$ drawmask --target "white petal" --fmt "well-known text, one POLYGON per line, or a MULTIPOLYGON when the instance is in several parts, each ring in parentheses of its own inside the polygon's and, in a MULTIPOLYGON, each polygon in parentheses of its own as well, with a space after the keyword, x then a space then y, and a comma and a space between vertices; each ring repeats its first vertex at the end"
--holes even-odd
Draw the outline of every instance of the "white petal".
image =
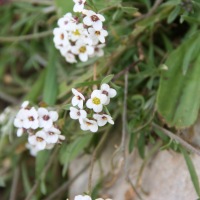
POLYGON ((90 26, 93 24, 93 23, 90 17, 86 16, 85 18, 84 16, 83 22, 85 25, 90 26))
POLYGON ((21 119, 17 118, 15 118, 14 121, 14 126, 18 128, 22 128, 23 127, 23 123, 21 119))
POLYGON ((44 150, 46 146, 46 142, 44 141, 40 142, 39 141, 36 145, 36 147, 40 150, 44 150))
POLYGON ((33 135, 28 137, 28 141, 31 145, 35 145, 36 143, 36 137, 37 136, 33 135))
POLYGON ((58 139, 58 135, 56 134, 52 135, 48 135, 46 139, 46 142, 49 143, 57 143, 58 139))
POLYGON ((38 110, 39 117, 40 116, 44 117, 42 116, 46 115, 49 115, 49 113, 47 109, 42 107, 41 106, 38 110))
POLYGON ((21 128, 20 127, 17 131, 17 137, 21 137, 23 133, 23 129, 21 128))
POLYGON ((97 14, 98 18, 102 21, 105 21, 105 19, 103 15, 99 14, 97 14))
POLYGON ((113 125, 114 123, 113 119, 110 117, 109 119, 108 117, 108 122, 113 125))
POLYGON ((87 112, 84 110, 80 110, 80 113, 82 118, 86 118, 87 116, 87 112))
POLYGON ((102 23, 103 22, 99 20, 95 22, 93 22, 93 27, 96 31, 100 31, 101 30, 103 25, 102 23))
POLYGON ((50 110, 49 115, 53 122, 57 121, 58 119, 58 113, 55 111, 51 111, 50 110))
POLYGON ((110 99, 111 98, 107 97, 107 101, 103 104, 106 105, 108 105, 110 103, 110 99))
POLYGON ((80 128, 85 131, 90 129, 89 128, 85 123, 84 123, 79 124, 81 125, 80 128))
POLYGON ((81 110, 83 107, 83 100, 79 100, 78 106, 81 110))
POLYGON ((53 124, 52 120, 47 120, 49 121, 42 121, 45 123, 41 124, 43 125, 39 127, 42 127, 45 129, 48 129, 52 127, 53 125, 53 124))
POLYGON ((94 52, 94 48, 91 46, 87 46, 87 51, 88 55, 92 55, 94 52))
POLYGON ((116 96, 117 94, 116 90, 111 88, 109 92, 109 97, 112 98, 116 96))
POLYGON ((91 98, 97 97, 97 96, 101 95, 101 90, 94 90, 91 95, 91 98))
POLYGON ((104 83, 104 84, 101 85, 101 90, 103 91, 107 91, 107 93, 110 89, 110 86, 109 85, 104 83))
POLYGON ((30 128, 34 129, 34 130, 38 128, 39 126, 39 121, 38 120, 34 120, 34 122, 33 120, 30 126, 30 128))
POLYGON ((100 105, 93 105, 93 108, 94 112, 98 112, 97 113, 101 112, 103 108, 102 104, 98 104, 100 105))
POLYGON ((104 36, 99 36, 99 40, 101 43, 105 43, 105 39, 104 36))
POLYGON ((82 62, 86 62, 88 60, 88 56, 85 52, 84 54, 79 54, 79 58, 82 62))
POLYGON ((77 119, 80 117, 77 115, 77 111, 73 112, 75 111, 70 111, 70 116, 71 118, 76 120, 77 119))
POLYGON ((29 105, 29 101, 24 101, 21 106, 21 108, 25 108, 29 105))
POLYGON ((86 106, 90 109, 92 109, 93 105, 92 103, 92 99, 88 99, 86 103, 86 106))
POLYGON ((98 130, 98 125, 96 123, 90 126, 89 127, 90 131, 93 132, 97 132, 98 130))
POLYGON ((102 118, 97 121, 98 126, 102 127, 103 126, 107 123, 107 119, 102 119, 102 118))
POLYGON ((108 98, 106 95, 102 94, 101 95, 100 100, 101 98, 101 104, 105 104, 107 102, 107 98, 108 98))
POLYGON ((73 106, 74 106, 78 105, 79 101, 75 95, 74 97, 73 97, 71 102, 73 106))

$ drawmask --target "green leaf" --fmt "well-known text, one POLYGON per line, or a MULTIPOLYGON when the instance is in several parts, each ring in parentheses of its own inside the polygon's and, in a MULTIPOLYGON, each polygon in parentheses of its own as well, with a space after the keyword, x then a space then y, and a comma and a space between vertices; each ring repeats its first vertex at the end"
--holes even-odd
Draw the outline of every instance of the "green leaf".
POLYGON ((44 71, 40 72, 40 74, 38 78, 30 91, 24 98, 24 100, 28 100, 32 102, 36 102, 37 101, 40 94, 43 88, 44 82, 46 71, 47 70, 42 70, 44 71))
POLYGON ((65 176, 68 166, 69 162, 71 161, 78 156, 78 154, 82 152, 84 148, 88 145, 93 135, 91 134, 87 134, 83 136, 78 138, 70 144, 66 145, 63 144, 60 151, 60 161, 63 166, 63 168, 62 175, 65 176))
POLYGON ((167 19, 167 23, 169 24, 173 22, 179 14, 179 13, 181 9, 179 5, 177 6, 176 6, 172 12, 170 14, 167 19))
POLYGON ((111 81, 114 76, 113 74, 106 76, 101 82, 101 84, 108 83, 111 81))
POLYGON ((200 69, 199 65, 200 61, 200 53, 199 55, 200 47, 200 34, 197 33, 187 40, 175 50, 170 54, 166 62, 166 66, 168 66, 168 70, 162 72, 162 74, 158 92, 157 95, 157 103, 158 111, 163 118, 169 126, 174 126, 177 128, 183 128, 191 126, 197 118, 199 110, 200 102, 200 83, 199 85, 200 77, 200 69), (182 73, 183 67, 189 63, 190 64, 187 71, 186 70, 185 75, 182 73), (188 57, 187 53, 191 51, 192 52, 188 57))
MULTIPOLYGON (((48 150, 41 150, 43 151, 39 151, 36 158, 36 175, 37 179, 40 179, 41 178, 41 174, 49 159, 50 155, 50 151, 48 150)), ((43 176, 42 178, 44 178, 43 176)))
POLYGON ((58 14, 60 16, 61 16, 67 13, 68 12, 72 12, 73 10, 74 3, 73 0, 55 0, 55 4, 57 8, 58 14))
POLYGON ((181 147, 181 151, 184 156, 186 162, 190 175, 191 179, 195 189, 198 196, 199 198, 200 196, 200 192, 199 179, 197 174, 193 163, 190 157, 184 148, 181 147))
POLYGON ((100 84, 100 81, 89 81, 85 82, 77 83, 75 86, 76 88, 81 87, 88 86, 92 86, 98 84, 100 84))
POLYGON ((138 11, 138 9, 133 7, 121 7, 122 11, 128 14, 133 15, 134 13, 138 11))
POLYGON ((137 137, 137 133, 133 132, 130 134, 129 148, 129 152, 130 154, 133 150, 135 146, 135 144, 137 137))
POLYGON ((44 89, 43 97, 43 101, 47 103, 47 104, 52 106, 53 105, 55 104, 58 91, 57 75, 56 66, 55 49, 55 48, 53 45, 50 49, 49 56, 49 60, 47 68, 47 73, 46 73, 44 89))

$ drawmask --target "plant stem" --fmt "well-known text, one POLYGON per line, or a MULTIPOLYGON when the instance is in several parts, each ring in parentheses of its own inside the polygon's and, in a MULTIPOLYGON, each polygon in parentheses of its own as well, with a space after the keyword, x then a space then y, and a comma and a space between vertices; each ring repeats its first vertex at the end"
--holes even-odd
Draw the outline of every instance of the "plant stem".
POLYGON ((168 136, 181 144, 188 150, 191 152, 196 154, 200 156, 200 151, 192 146, 192 145, 188 143, 184 140, 168 130, 165 129, 154 123, 152 123, 152 126, 161 131, 168 136))

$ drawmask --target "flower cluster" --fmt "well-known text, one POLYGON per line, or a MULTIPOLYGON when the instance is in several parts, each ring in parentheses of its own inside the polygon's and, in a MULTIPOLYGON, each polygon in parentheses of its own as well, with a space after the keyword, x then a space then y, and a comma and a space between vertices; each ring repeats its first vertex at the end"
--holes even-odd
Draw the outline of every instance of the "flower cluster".
POLYGON ((85 130, 89 130, 92 132, 96 132, 98 131, 98 127, 101 127, 107 124, 107 123, 114 124, 114 122, 111 116, 102 112, 104 107, 110 103, 110 98, 111 98, 115 97, 117 93, 115 89, 111 88, 108 84, 102 84, 99 90, 94 90, 91 94, 90 98, 88 99, 86 103, 86 107, 91 111, 93 112, 88 115, 94 117, 91 119, 87 118, 88 114, 83 108, 83 104, 85 100, 85 97, 79 92, 75 89, 72 89, 72 92, 74 95, 71 102, 73 106, 74 107, 70 107, 70 117, 75 120, 79 120, 80 126, 82 130, 87 131, 85 130))
POLYGON ((74 7, 74 12, 78 13, 79 17, 77 16, 72 16, 72 13, 66 13, 63 17, 58 20, 58 27, 53 30, 55 47, 60 50, 61 55, 65 57, 66 61, 70 63, 77 63, 77 56, 83 62, 87 61, 89 57, 99 56, 100 57, 104 55, 103 47, 105 46, 105 37, 109 34, 103 27, 103 23, 105 19, 103 15, 95 13, 94 11, 84 9, 84 5, 86 0, 73 0, 75 4, 74 7))
POLYGON ((22 136, 23 133, 27 132, 28 134, 28 143, 26 147, 31 150, 30 151, 31 155, 35 156, 39 150, 49 149, 53 148, 56 143, 60 143, 61 141, 65 139, 65 137, 63 136, 58 128, 56 128, 56 124, 55 124, 58 119, 58 113, 55 111, 48 111, 46 108, 40 107, 36 110, 36 108, 34 107, 30 107, 28 101, 25 101, 21 106, 21 108, 17 114, 14 120, 14 126, 18 128, 17 133, 18 137, 22 136))
MULTIPOLYGON (((75 196, 74 200, 92 200, 92 198, 90 196, 86 195, 82 196, 84 195, 77 195, 79 196, 75 196)), ((97 198, 99 199, 94 199, 97 200, 113 200, 111 199, 107 199, 97 198)), ((68 200, 68 199, 67 198, 67 200, 68 200)))

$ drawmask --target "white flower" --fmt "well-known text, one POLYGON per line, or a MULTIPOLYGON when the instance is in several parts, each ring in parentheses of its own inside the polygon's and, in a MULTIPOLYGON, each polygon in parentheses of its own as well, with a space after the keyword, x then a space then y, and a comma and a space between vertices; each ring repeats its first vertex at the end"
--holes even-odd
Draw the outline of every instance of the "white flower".
POLYGON ((36 146, 32 145, 29 143, 27 143, 26 146, 26 148, 30 150, 30 153, 32 156, 36 156, 39 150, 36 146))
POLYGON ((39 121, 39 125, 41 128, 48 129, 52 127, 54 122, 58 120, 58 113, 55 111, 49 111, 45 108, 40 107, 38 110, 39 121))
POLYGON ((98 31, 93 28, 88 28, 88 31, 91 36, 92 37, 96 37, 101 43, 105 43, 105 38, 108 34, 108 32, 107 31, 103 29, 99 30, 98 31))
POLYGON ((99 115, 101 114, 95 114, 94 113, 93 118, 97 120, 97 122, 98 126, 102 127, 103 126, 108 122, 108 123, 113 124, 114 124, 114 122, 111 116, 105 114, 99 115))
POLYGON ((85 39, 83 37, 88 35, 87 31, 84 27, 82 23, 78 23, 80 24, 76 25, 76 27, 72 30, 70 35, 70 39, 74 42, 81 38, 81 39, 85 39))
POLYGON ((105 47, 105 44, 98 44, 100 45, 96 45, 94 48, 94 53, 90 56, 94 57, 95 56, 102 57, 104 54, 103 48, 105 47))
POLYGON ((65 46, 65 47, 69 46, 70 48, 69 41, 69 37, 67 31, 62 28, 54 28, 53 32, 54 36, 53 40, 57 49, 61 49, 60 48, 65 46))
POLYGON ((92 132, 97 132, 98 131, 98 127, 97 122, 93 120, 89 120, 88 118, 85 118, 80 120, 81 128, 82 130, 87 131, 85 130, 90 130, 92 132))
POLYGON ((74 95, 75 96, 71 99, 73 100, 71 101, 73 106, 78 106, 81 110, 83 107, 83 102, 85 99, 85 98, 81 93, 76 90, 77 89, 72 88, 72 92, 74 95))
POLYGON ((45 139, 46 139, 47 136, 45 132, 41 130, 42 131, 39 131, 34 135, 29 136, 28 139, 29 143, 34 146, 39 150, 41 150, 45 149, 46 145, 47 144, 45 139))
POLYGON ((84 62, 88 60, 88 56, 93 54, 94 52, 94 47, 91 46, 86 44, 83 42, 79 40, 78 40, 75 45, 75 46, 72 47, 72 53, 73 53, 79 56, 79 59, 84 62))
POLYGON ((54 127, 52 127, 47 130, 45 130, 46 134, 46 138, 45 139, 48 144, 52 144, 53 142, 53 144, 58 142, 59 138, 59 134, 61 134, 60 130, 54 127))
POLYGON ((84 8, 84 4, 86 0, 73 0, 73 1, 75 4, 73 8, 73 11, 76 12, 82 12, 84 8))
MULTIPOLYGON (((101 198, 97 198, 99 199, 95 199, 98 200, 105 200, 101 198)), ((104 199, 107 200, 113 200, 111 199, 104 199)))
POLYGON ((80 108, 80 110, 73 107, 70 107, 70 116, 71 118, 77 120, 75 119, 79 119, 79 122, 82 118, 86 118, 87 116, 87 112, 85 110, 81 110, 80 108))
POLYGON ((16 116, 14 120, 14 126, 18 128, 22 128, 23 127, 23 123, 27 116, 27 110, 23 109, 20 109, 16 116))
POLYGON ((117 93, 115 89, 111 88, 110 87, 109 85, 104 83, 104 84, 101 85, 101 90, 102 94, 104 94, 108 97, 106 102, 105 105, 108 105, 110 101, 110 97, 111 98, 115 97, 117 93))
POLYGON ((68 52, 62 56, 66 57, 65 58, 67 62, 72 63, 76 63, 77 61, 74 55, 74 54, 68 52))
POLYGON ((58 20, 58 26, 63 29, 67 31, 70 31, 75 29, 77 23, 77 19, 72 16, 72 13, 68 13, 66 14, 61 18, 58 20))
POLYGON ((83 23, 88 26, 93 26, 93 27, 96 31, 100 31, 101 30, 103 26, 102 22, 106 20, 105 19, 103 15, 99 14, 96 13, 90 10, 83 10, 83 14, 86 15, 83 19, 83 23))
POLYGON ((98 113, 102 111, 103 107, 103 106, 106 102, 107 100, 107 96, 105 94, 101 94, 103 93, 99 90, 94 90, 91 95, 91 98, 87 101, 86 106, 89 108, 95 110, 93 111, 98 113))
POLYGON ((39 127, 38 114, 38 113, 34 107, 33 107, 29 110, 24 110, 24 115, 25 115, 22 123, 23 123, 22 127, 26 129, 30 128, 33 129, 37 129, 39 127))
POLYGON ((82 196, 84 195, 77 195, 79 196, 75 196, 74 200, 92 200, 90 196, 86 195, 82 196))

